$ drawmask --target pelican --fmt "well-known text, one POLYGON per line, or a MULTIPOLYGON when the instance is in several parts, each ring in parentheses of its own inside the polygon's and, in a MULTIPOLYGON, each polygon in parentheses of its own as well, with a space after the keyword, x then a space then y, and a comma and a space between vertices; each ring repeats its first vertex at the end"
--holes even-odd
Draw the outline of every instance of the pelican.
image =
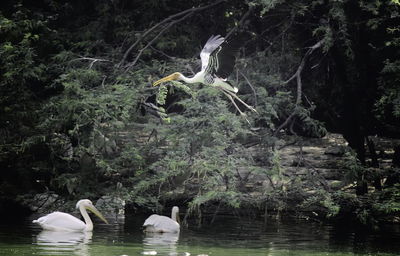
POLYGON ((218 88, 227 96, 242 116, 246 116, 235 103, 234 99, 238 100, 242 104, 253 112, 257 112, 255 109, 244 102, 236 95, 238 89, 230 84, 227 80, 227 77, 233 69, 234 63, 234 52, 229 52, 225 51, 221 55, 222 45, 225 41, 225 38, 219 35, 209 37, 200 54, 201 62, 201 71, 197 73, 192 77, 188 78, 179 72, 176 72, 153 83, 153 87, 164 82, 176 80, 178 81, 182 81, 189 84, 200 83, 218 88))
POLYGON ((145 226, 145 232, 156 233, 176 233, 180 231, 179 216, 179 209, 176 205, 172 209, 171 218, 168 217, 155 214, 152 215, 146 219, 143 225, 144 228, 145 226))
POLYGON ((107 220, 103 216, 95 207, 89 199, 83 199, 78 201, 75 208, 79 209, 81 214, 85 221, 84 222, 77 218, 69 214, 61 212, 54 212, 33 221, 33 223, 38 223, 44 230, 61 231, 69 231, 67 232, 76 231, 93 231, 93 223, 88 214, 86 210, 89 210, 99 217, 103 221, 108 224, 107 220))

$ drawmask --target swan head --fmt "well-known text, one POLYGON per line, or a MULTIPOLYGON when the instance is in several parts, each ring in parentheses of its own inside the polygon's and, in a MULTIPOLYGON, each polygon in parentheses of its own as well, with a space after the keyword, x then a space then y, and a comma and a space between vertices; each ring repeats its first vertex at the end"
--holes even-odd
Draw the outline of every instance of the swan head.
POLYGON ((180 80, 182 76, 182 74, 178 72, 176 72, 172 74, 163 78, 162 78, 159 80, 153 83, 153 86, 155 86, 164 82, 178 80, 180 80))
POLYGON ((97 209, 89 199, 82 199, 77 202, 76 207, 78 209, 85 209, 90 211, 98 217, 107 224, 108 224, 108 222, 105 218, 97 209))

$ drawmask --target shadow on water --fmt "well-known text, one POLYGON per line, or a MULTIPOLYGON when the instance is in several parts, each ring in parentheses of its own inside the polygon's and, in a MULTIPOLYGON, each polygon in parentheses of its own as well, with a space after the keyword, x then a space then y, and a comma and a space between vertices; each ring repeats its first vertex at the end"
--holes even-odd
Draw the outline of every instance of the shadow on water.
POLYGON ((118 255, 190 255, 231 255, 266 255, 275 256, 298 255, 326 255, 339 256, 357 255, 361 256, 370 255, 381 255, 390 256, 397 255, 400 250, 400 231, 398 225, 384 225, 378 230, 371 230, 343 224, 332 225, 289 219, 281 221, 271 220, 265 224, 262 220, 238 219, 220 215, 212 225, 206 225, 201 228, 189 225, 187 228, 183 228, 179 234, 144 234, 141 227, 147 216, 128 216, 122 220, 111 221, 110 225, 103 224, 94 219, 95 225, 93 232, 65 232, 43 231, 38 226, 31 223, 33 217, 12 222, 4 222, 0 224, 0 255, 82 255, 87 256, 118 255))

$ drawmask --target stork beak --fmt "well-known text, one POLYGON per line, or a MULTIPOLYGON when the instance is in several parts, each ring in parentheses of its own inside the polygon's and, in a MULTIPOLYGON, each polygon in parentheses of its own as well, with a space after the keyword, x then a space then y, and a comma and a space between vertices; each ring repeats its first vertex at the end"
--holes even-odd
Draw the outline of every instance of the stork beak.
POLYGON ((176 74, 172 74, 159 80, 153 83, 153 86, 159 85, 161 83, 169 81, 176 80, 176 74))
POLYGON ((102 214, 93 206, 88 206, 85 208, 89 210, 93 213, 103 221, 107 224, 109 224, 108 222, 102 214))
POLYGON ((181 224, 180 216, 178 212, 176 215, 176 222, 179 224, 181 224))

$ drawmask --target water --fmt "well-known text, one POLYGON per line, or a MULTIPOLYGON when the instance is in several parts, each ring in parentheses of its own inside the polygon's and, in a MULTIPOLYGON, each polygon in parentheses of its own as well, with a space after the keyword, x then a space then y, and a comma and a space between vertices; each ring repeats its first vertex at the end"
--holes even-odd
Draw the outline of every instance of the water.
POLYGON ((278 222, 270 220, 265 226, 262 221, 252 220, 241 220, 220 216, 213 225, 206 225, 200 229, 192 227, 182 229, 179 235, 166 234, 144 235, 140 228, 146 216, 133 216, 125 218, 125 223, 102 224, 96 220, 94 232, 85 233, 72 233, 43 231, 37 226, 31 223, 32 217, 16 221, 9 221, 3 220, 0 225, 0 255, 77 255, 86 256, 159 255, 178 256, 203 255, 234 256, 238 255, 289 256, 305 255, 316 256, 347 256, 351 255, 364 256, 389 256, 400 255, 400 227, 395 225, 382 226, 380 230, 361 230, 345 225, 335 226, 295 220, 289 220, 278 222))

